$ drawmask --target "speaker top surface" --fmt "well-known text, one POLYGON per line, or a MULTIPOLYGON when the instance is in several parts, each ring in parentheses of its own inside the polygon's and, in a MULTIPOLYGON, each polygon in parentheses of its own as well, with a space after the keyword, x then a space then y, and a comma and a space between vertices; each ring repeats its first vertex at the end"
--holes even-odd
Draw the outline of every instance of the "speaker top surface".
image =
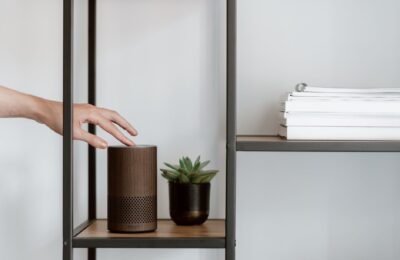
POLYGON ((155 145, 148 145, 144 144, 146 145, 137 145, 131 146, 121 145, 117 145, 109 146, 108 149, 140 149, 149 148, 158 147, 155 145))

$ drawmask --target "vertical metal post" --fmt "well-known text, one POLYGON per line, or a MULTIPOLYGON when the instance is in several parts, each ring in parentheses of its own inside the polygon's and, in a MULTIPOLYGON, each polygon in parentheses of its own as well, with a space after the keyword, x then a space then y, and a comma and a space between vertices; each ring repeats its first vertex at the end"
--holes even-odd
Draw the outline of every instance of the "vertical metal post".
POLYGON ((73 117, 73 0, 64 0, 63 3, 63 260, 72 260, 73 258, 72 244, 73 228, 73 197, 72 193, 73 189, 73 137, 72 123, 73 117))
MULTIPOLYGON (((89 0, 88 3, 88 103, 96 106, 96 0, 89 0)), ((88 148, 88 201, 88 214, 89 220, 95 220, 97 216, 96 209, 96 149, 89 145, 88 148)), ((96 248, 88 248, 88 260, 96 260, 96 248)), ((96 135, 96 129, 95 125, 89 124, 89 132, 96 135)))
POLYGON ((227 170, 226 179, 226 249, 225 256, 226 260, 235 260, 236 235, 236 207, 235 209, 236 201, 236 16, 236 0, 227 0, 227 127, 226 168, 227 170))

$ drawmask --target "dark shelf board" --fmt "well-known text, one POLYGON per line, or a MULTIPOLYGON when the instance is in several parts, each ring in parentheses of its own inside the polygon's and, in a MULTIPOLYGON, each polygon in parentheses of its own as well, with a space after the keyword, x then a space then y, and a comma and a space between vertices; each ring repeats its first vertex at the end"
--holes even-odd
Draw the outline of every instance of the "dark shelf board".
POLYGON ((400 152, 400 141, 317 141, 299 141, 287 140, 277 136, 245 135, 237 136, 236 151, 294 151, 317 152, 400 152))
POLYGON ((196 226, 177 226, 170 220, 158 220, 158 227, 155 232, 137 233, 112 233, 107 230, 107 220, 103 219, 91 221, 81 232, 74 236, 72 243, 74 248, 225 248, 225 220, 209 220, 202 225, 196 226))

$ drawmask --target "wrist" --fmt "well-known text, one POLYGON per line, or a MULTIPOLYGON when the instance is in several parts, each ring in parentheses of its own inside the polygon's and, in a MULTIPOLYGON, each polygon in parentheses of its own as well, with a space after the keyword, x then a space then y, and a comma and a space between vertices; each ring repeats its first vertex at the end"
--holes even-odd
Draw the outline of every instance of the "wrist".
POLYGON ((33 96, 29 96, 31 100, 30 104, 30 108, 28 111, 27 117, 40 123, 45 124, 49 113, 51 113, 51 101, 38 97, 33 96))

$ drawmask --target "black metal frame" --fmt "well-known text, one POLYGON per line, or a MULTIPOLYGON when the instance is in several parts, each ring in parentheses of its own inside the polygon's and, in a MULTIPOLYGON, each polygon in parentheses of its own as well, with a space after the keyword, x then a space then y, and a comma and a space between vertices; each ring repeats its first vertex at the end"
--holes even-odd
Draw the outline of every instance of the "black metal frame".
POLYGON ((73 171, 73 147, 72 138, 73 131, 72 127, 73 115, 73 36, 73 0, 64 0, 63 7, 63 259, 65 260, 73 258, 72 246, 73 228, 73 199, 72 195, 73 171))
POLYGON ((236 137, 237 133, 236 126, 236 52, 237 28, 236 30, 237 19, 236 0, 227 0, 227 51, 226 55, 227 59, 226 68, 227 66, 227 89, 226 134, 227 141, 226 154, 226 244, 225 257, 227 260, 231 260, 235 259, 236 235, 236 137))
MULTIPOLYGON (((97 17, 97 5, 96 0, 88 0, 88 103, 96 106, 96 31, 97 25, 96 21, 97 17)), ((96 149, 89 145, 88 149, 88 215, 89 221, 95 220, 97 217, 97 209, 96 204, 97 200, 96 179, 96 149)), ((88 247, 88 260, 96 260, 96 248, 88 247)), ((89 133, 96 134, 96 125, 89 125, 89 133)))
MULTIPOLYGON (((73 205, 72 201, 73 191, 72 187, 73 179, 73 131, 72 127, 73 105, 73 34, 74 0, 63 0, 64 15, 63 36, 63 122, 64 126, 63 135, 63 260, 73 260, 73 248, 88 248, 88 260, 96 260, 96 248, 225 248, 227 260, 234 260, 236 243, 235 236, 236 214, 235 210, 236 190, 236 0, 226 0, 227 6, 227 124, 226 161, 226 219, 225 223, 226 237, 200 238, 82 238, 75 237, 92 224, 96 217, 96 149, 88 147, 88 206, 88 220, 74 228, 73 219, 73 205)), ((88 30, 88 103, 96 105, 96 0, 88 0, 88 19, 89 23, 88 30)), ((96 130, 95 126, 89 126, 89 132, 95 134, 96 130)))

